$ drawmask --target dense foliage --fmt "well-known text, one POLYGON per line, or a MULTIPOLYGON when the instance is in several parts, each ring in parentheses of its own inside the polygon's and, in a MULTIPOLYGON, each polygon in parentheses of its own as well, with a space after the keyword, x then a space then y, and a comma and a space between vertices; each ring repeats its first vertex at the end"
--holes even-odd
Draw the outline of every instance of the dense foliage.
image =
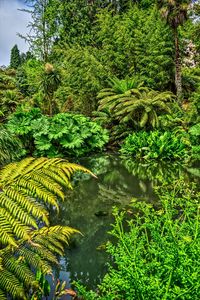
MULTIPOLYGON (((155 128, 159 127, 159 121, 158 116, 164 113, 169 113, 171 112, 169 104, 173 97, 172 93, 168 92, 161 92, 150 90, 139 85, 139 88, 131 87, 126 87, 125 90, 116 90, 116 86, 112 89, 105 89, 101 91, 98 95, 99 100, 99 110, 108 110, 112 114, 113 118, 117 120, 121 123, 131 123, 136 126, 143 128, 144 127, 150 127, 155 128)), ((122 80, 122 84, 124 83, 122 80)))
POLYGON ((132 209, 136 212, 128 223, 128 229, 124 226, 125 218, 125 212, 114 211, 115 221, 111 234, 117 241, 117 243, 107 242, 107 251, 112 257, 114 264, 110 265, 108 272, 99 286, 97 292, 87 292, 83 287, 78 284, 78 288, 84 299, 91 300, 112 300, 119 299, 123 300, 142 299, 199 299, 200 284, 198 279, 199 277, 199 267, 195 259, 200 255, 199 224, 199 207, 198 194, 195 195, 195 188, 187 185, 182 181, 177 181, 174 185, 167 188, 164 186, 160 187, 159 198, 160 202, 155 207, 151 204, 140 201, 132 201, 132 209))
MULTIPOLYGON (((0 171, 0 299, 5 299, 7 295, 15 299, 41 299, 45 289, 48 293, 49 286, 44 275, 51 272, 51 262, 58 263, 57 258, 53 253, 62 254, 69 237, 75 230, 59 226, 49 227, 48 209, 58 208, 58 199, 63 198, 62 186, 70 188, 69 176, 76 170, 89 171, 60 159, 64 157, 75 158, 104 150, 121 148, 120 153, 126 168, 142 180, 151 180, 155 183, 167 182, 172 185, 171 191, 160 196, 160 208, 141 203, 134 204, 134 211, 138 212, 129 224, 130 231, 125 233, 122 225, 125 214, 115 213, 116 221, 112 234, 118 239, 118 244, 108 244, 108 250, 115 262, 99 288, 99 293, 86 292, 80 287, 86 299, 164 299, 199 299, 198 266, 195 258, 199 253, 199 235, 197 202, 192 189, 185 186, 185 194, 181 196, 183 190, 172 181, 182 173, 173 172, 173 177, 165 167, 169 160, 174 162, 173 171, 179 162, 192 173, 198 173, 196 168, 189 168, 186 164, 193 158, 198 160, 200 156, 200 27, 200 4, 199 0, 72 0, 26 0, 27 9, 21 10, 30 14, 29 33, 23 37, 30 46, 28 53, 20 53, 17 44, 11 50, 10 67, 0 67, 0 165, 19 160, 24 156, 33 155, 41 159, 27 158, 21 162, 14 162, 0 171), (155 179, 154 172, 160 160, 165 162, 155 179)), ((103 198, 123 198, 123 192, 100 188, 103 198)), ((121 174, 118 172, 109 176, 119 179, 121 174)), ((62 284, 58 284, 58 295, 62 294, 62 284)))
POLYGON ((106 130, 96 123, 91 121, 88 117, 81 115, 66 113, 61 113, 51 117, 46 116, 41 114, 40 110, 36 109, 32 109, 31 111, 25 112, 17 112, 12 115, 11 116, 7 126, 10 131, 20 137, 30 152, 37 156, 46 156, 51 157, 60 156, 64 157, 73 156, 80 156, 93 151, 100 151, 108 140, 108 135, 106 130))
POLYGON ((0 104, 1 102, 0 111, 0 120, 2 121, 11 113, 15 110, 17 105, 19 104, 22 99, 22 95, 16 86, 16 82, 15 77, 16 71, 12 69, 5 71, 4 71, 0 69, 0 104))
POLYGON ((167 131, 163 132, 159 131, 152 131, 148 132, 142 131, 128 136, 125 140, 124 144, 122 145, 121 152, 124 155, 129 155, 133 157, 133 158, 149 160, 156 159, 166 160, 183 159, 187 158, 191 150, 190 142, 186 133, 175 133, 167 131))
POLYGON ((0 165, 16 160, 22 157, 26 152, 22 145, 21 141, 14 135, 12 134, 2 126, 0 126, 0 165))

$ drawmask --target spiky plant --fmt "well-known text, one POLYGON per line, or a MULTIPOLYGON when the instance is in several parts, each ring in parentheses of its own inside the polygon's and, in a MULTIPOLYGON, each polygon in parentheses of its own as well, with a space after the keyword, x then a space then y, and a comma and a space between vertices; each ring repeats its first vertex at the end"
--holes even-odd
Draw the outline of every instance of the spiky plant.
POLYGON ((0 270, 0 299, 7 299, 5 295, 9 294, 13 299, 29 299, 29 294, 27 290, 40 288, 35 280, 33 269, 39 269, 45 274, 52 274, 52 263, 56 264, 58 261, 55 254, 63 255, 64 249, 64 244, 68 243, 70 235, 78 231, 69 227, 57 226, 49 227, 49 217, 48 208, 51 207, 58 211, 58 198, 64 200, 64 188, 71 188, 70 178, 75 171, 81 171, 93 174, 83 167, 58 158, 52 159, 41 158, 37 159, 31 158, 27 158, 19 162, 9 164, 0 171, 0 270))
POLYGON ((136 95, 137 95, 142 91, 146 90, 145 86, 144 88, 142 84, 143 83, 138 83, 137 79, 132 79, 120 80, 116 78, 117 79, 112 79, 111 82, 112 87, 110 88, 102 89, 97 96, 97 99, 99 99, 99 110, 108 109, 112 111, 119 102, 129 99, 136 95))
POLYGON ((44 111, 51 115, 53 114, 53 105, 54 99, 53 101, 54 93, 57 89, 60 83, 60 75, 58 71, 54 69, 53 65, 46 63, 45 66, 44 71, 41 75, 40 89, 44 95, 44 99, 45 101, 43 105, 44 107, 43 106, 44 111))
POLYGON ((122 79, 114 78, 110 79, 110 82, 112 89, 115 93, 122 94, 132 89, 140 89, 143 85, 143 83, 139 81, 137 77, 133 77, 135 78, 130 78, 122 79))
POLYGON ((159 127, 159 122, 158 115, 164 113, 170 113, 171 111, 169 106, 169 102, 173 99, 173 94, 170 92, 160 92, 143 88, 144 89, 138 90, 131 90, 120 95, 120 98, 118 95, 112 96, 107 96, 103 97, 100 101, 99 110, 107 108, 118 121, 122 123, 126 122, 130 122, 134 123, 138 125, 142 128, 148 125, 152 127, 159 127))

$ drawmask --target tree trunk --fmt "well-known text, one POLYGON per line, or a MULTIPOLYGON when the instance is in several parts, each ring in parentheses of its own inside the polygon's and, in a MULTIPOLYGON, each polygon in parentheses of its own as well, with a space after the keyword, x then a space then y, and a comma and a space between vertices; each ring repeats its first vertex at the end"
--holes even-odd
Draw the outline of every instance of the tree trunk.
POLYGON ((174 29, 175 47, 175 80, 176 92, 178 100, 178 102, 181 102, 182 92, 182 84, 181 67, 181 61, 180 54, 179 43, 178 32, 177 28, 174 29))

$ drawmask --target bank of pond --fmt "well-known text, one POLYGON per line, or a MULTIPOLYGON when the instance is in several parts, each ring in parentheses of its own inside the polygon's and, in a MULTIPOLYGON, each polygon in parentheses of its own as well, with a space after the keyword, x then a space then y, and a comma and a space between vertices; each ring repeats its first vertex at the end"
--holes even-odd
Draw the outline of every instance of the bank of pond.
MULTIPOLYGON (((108 241, 112 241, 115 245, 117 242, 117 237, 109 234, 113 227, 116 219, 113 215, 113 207, 115 207, 125 214, 123 222, 124 230, 128 230, 127 222, 134 218, 134 214, 138 211, 132 205, 133 201, 146 203, 159 211, 161 206, 161 197, 166 187, 176 187, 180 182, 188 185, 199 184, 199 163, 183 164, 179 162, 169 163, 156 162, 152 163, 143 163, 128 159, 121 158, 119 154, 105 153, 79 159, 79 163, 89 169, 97 175, 98 179, 92 178, 86 174, 75 175, 74 180, 74 186, 73 190, 67 192, 65 201, 61 204, 60 213, 56 216, 53 211, 50 216, 54 224, 69 225, 78 229, 82 232, 83 236, 77 236, 72 239, 70 247, 66 252, 66 256, 61 259, 61 270, 57 275, 62 280, 64 280, 74 287, 74 281, 80 282, 89 289, 96 290, 109 268, 108 262, 112 265, 116 263, 110 252, 109 255, 105 250, 108 245, 108 241)), ((118 297, 113 294, 113 298, 98 298, 101 299, 138 299, 133 297, 133 292, 129 298, 118 297)), ((84 299, 90 299, 87 293, 84 299)))

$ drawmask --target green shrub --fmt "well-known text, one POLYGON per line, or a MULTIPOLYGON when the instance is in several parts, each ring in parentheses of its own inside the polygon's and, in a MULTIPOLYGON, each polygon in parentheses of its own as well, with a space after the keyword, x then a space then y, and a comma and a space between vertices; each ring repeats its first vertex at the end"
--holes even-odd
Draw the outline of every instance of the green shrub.
POLYGON ((9 132, 5 127, 1 126, 0 127, 0 165, 11 162, 11 161, 16 160, 22 157, 26 152, 22 145, 21 141, 14 135, 9 132))
POLYGON ((199 265, 198 258, 200 254, 200 243, 199 210, 198 193, 195 197, 195 190, 192 186, 188 186, 182 181, 177 182, 169 189, 164 186, 161 187, 162 194, 159 195, 160 202, 156 209, 152 204, 148 204, 144 202, 132 202, 132 208, 135 213, 133 217, 128 223, 128 230, 124 227, 125 212, 119 212, 115 209, 115 223, 111 232, 112 236, 117 239, 117 243, 107 242, 107 251, 111 256, 113 262, 104 278, 102 282, 98 287, 98 292, 91 291, 87 292, 85 288, 79 284, 77 284, 79 292, 85 300, 143 300, 147 300, 151 299, 158 300, 176 299, 183 300, 198 300, 200 296, 199 265))
POLYGON ((192 157, 195 159, 199 159, 200 157, 200 123, 197 123, 197 124, 191 127, 190 127, 189 131, 191 144, 192 144, 192 157))
POLYGON ((20 136, 29 150, 29 152, 33 152, 37 156, 45 156, 52 157, 59 156, 63 157, 70 156, 78 156, 85 155, 90 152, 95 151, 102 150, 106 142, 108 142, 108 135, 106 130, 96 123, 91 121, 90 118, 80 115, 65 113, 61 113, 51 117, 42 115, 38 109, 33 109, 28 112, 18 112, 12 115, 7 125, 8 128, 14 133, 20 136))
POLYGON ((180 159, 184 159, 188 157, 189 152, 191 148, 189 140, 185 132, 181 133, 176 133, 167 131, 163 133, 159 131, 152 131, 148 132, 143 131, 137 132, 130 135, 126 138, 124 144, 122 145, 121 152, 124 155, 130 155, 135 158, 140 159, 144 159, 148 160, 155 159, 159 159, 163 160, 165 159, 169 160, 180 159))
POLYGON ((190 98, 188 100, 188 104, 186 100, 187 107, 186 105, 186 111, 185 120, 191 125, 195 125, 195 124, 200 122, 200 88, 198 88, 195 92, 191 94, 190 98))
POLYGON ((109 73, 104 65, 102 65, 96 57, 95 52, 93 47, 81 48, 80 46, 70 47, 62 45, 61 49, 56 51, 60 52, 61 57, 59 59, 61 63, 60 65, 62 76, 62 82, 59 88, 55 93, 55 98, 62 111, 63 113, 63 108, 69 100, 73 103, 73 107, 75 111, 89 115, 90 115, 93 110, 97 109, 97 102, 96 95, 101 88, 105 85, 105 81, 107 80, 109 73))
POLYGON ((198 137, 200 137, 200 123, 197 124, 193 126, 189 129, 189 133, 193 136, 198 137))
POLYGON ((114 119, 119 121, 121 123, 127 124, 128 122, 132 124, 132 126, 136 126, 140 128, 156 128, 160 127, 159 116, 171 113, 170 104, 174 97, 173 93, 166 91, 167 92, 162 92, 151 90, 139 84, 135 80, 135 87, 128 90, 124 92, 125 88, 129 88, 128 83, 124 89, 124 85, 125 80, 120 81, 116 82, 113 88, 105 89, 100 91, 97 97, 99 100, 99 104, 98 111, 107 110, 113 115, 114 119), (117 87, 116 83, 118 84, 118 89, 115 88, 117 87))

